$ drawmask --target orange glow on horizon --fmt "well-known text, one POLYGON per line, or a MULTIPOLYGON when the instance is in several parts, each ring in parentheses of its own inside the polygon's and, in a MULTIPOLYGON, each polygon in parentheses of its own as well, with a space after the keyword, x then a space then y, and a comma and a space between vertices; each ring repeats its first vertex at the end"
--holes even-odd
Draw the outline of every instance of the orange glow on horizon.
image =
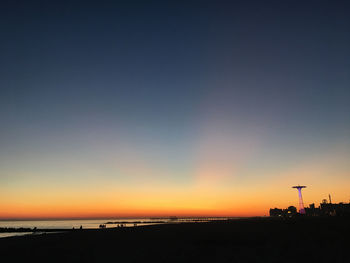
MULTIPOLYGON (((225 166, 224 176, 215 176, 221 170, 208 161, 199 163, 195 170, 193 178, 175 183, 158 180, 159 177, 145 179, 141 177, 122 182, 117 181, 87 180, 73 183, 41 181, 42 184, 32 184, 25 182, 0 187, 0 219, 13 218, 102 218, 184 216, 222 216, 237 217, 260 216, 268 215, 270 208, 285 208, 291 205, 298 206, 297 192, 291 186, 301 184, 308 186, 303 192, 304 203, 307 207, 311 202, 317 205, 331 193, 333 202, 348 202, 350 198, 348 191, 350 183, 349 169, 346 160, 347 152, 334 155, 331 151, 328 155, 317 156, 292 167, 272 170, 253 170, 245 176, 240 176, 243 170, 232 166, 225 166), (328 176, 336 172, 336 176, 328 176)), ((144 172, 141 165, 138 173, 144 172)), ((153 173, 148 166, 146 172, 153 173)), ((240 162, 246 162, 250 158, 246 158, 240 162)))

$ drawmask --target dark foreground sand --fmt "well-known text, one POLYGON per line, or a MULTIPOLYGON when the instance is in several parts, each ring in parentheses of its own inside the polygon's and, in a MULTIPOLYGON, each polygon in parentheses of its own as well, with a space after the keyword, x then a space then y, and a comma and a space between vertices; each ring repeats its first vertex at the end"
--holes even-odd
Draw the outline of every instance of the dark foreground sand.
POLYGON ((62 233, 4 238, 0 240, 0 262, 350 262, 350 220, 346 218, 302 218, 290 220, 279 220, 267 219, 249 219, 224 222, 193 223, 158 225, 141 227, 93 230, 78 230, 62 233))

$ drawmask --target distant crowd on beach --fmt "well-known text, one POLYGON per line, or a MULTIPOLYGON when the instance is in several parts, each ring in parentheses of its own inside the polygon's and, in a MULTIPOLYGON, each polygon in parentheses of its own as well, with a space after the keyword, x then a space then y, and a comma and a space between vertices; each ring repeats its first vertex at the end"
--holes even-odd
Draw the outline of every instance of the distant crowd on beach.
MULTIPOLYGON (((126 224, 124 224, 120 223, 122 224, 117 224, 116 226, 117 228, 122 227, 126 227, 126 224)), ((101 224, 100 223, 99 228, 105 229, 103 228, 106 228, 106 224, 101 224)), ((138 226, 136 225, 138 224, 134 223, 134 227, 138 226)))

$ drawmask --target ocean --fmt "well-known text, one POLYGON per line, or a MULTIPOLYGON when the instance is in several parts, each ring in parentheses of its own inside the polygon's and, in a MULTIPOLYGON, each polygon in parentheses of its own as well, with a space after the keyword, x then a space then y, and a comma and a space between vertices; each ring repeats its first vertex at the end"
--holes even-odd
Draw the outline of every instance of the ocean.
MULTIPOLYGON (((161 223, 161 222, 165 223, 169 221, 169 219, 151 219, 143 218, 123 219, 117 218, 119 219, 87 219, 65 220, 8 220, 0 221, 0 228, 28 228, 32 229, 36 227, 38 229, 78 229, 81 227, 84 229, 97 229, 101 224, 105 224, 106 228, 116 227, 119 225, 123 224, 123 227, 129 227, 137 225, 137 226, 161 223)), ((3 233, 0 233, 0 238, 3 237, 15 236, 22 235, 31 234, 32 232, 7 232, 3 233)))
MULTIPOLYGON (((102 224, 104 224, 106 228, 110 228, 117 227, 123 224, 123 227, 130 227, 146 225, 167 223, 186 222, 206 221, 215 220, 225 220, 230 218, 219 217, 221 218, 152 218, 133 218, 101 219, 92 219, 58 220, 4 220, 0 221, 0 228, 16 228, 14 229, 23 228, 28 228, 32 229, 37 228, 38 230, 43 229, 77 229, 81 227, 84 229, 97 229, 102 224)), ((0 232, 0 238, 3 237, 16 236, 21 235, 32 234, 32 232, 0 232)))

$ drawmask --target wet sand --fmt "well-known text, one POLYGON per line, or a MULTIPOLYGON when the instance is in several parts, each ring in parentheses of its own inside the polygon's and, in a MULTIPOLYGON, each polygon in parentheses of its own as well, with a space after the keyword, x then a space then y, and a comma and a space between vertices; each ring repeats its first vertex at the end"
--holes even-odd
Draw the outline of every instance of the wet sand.
POLYGON ((60 233, 12 237, 0 239, 0 255, 1 262, 139 262, 350 262, 350 218, 303 218, 283 220, 263 218, 261 219, 246 219, 223 222, 191 223, 156 225, 125 228, 86 230, 77 230, 60 233))

